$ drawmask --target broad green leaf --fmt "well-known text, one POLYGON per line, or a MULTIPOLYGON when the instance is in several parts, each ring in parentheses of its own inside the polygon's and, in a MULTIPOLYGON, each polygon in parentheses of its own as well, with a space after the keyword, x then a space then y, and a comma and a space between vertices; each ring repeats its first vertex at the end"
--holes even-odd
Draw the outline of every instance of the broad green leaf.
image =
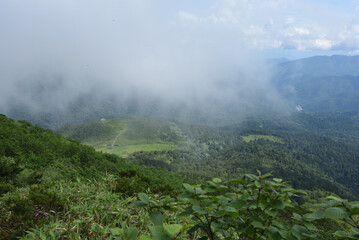
POLYGON ((337 231, 334 233, 334 237, 335 236, 339 238, 344 238, 348 236, 348 233, 344 231, 337 231))
POLYGON ((296 213, 293 213, 293 214, 292 218, 298 221, 302 221, 303 220, 302 216, 296 213))
POLYGON ((206 192, 200 188, 196 187, 195 189, 194 187, 194 192, 197 194, 205 194, 206 192))
POLYGON ((244 182, 243 179, 233 179, 227 182, 230 183, 238 183, 242 184, 244 182))
POLYGON ((152 240, 171 240, 171 238, 167 233, 163 232, 159 233, 155 233, 153 236, 152 240))
POLYGON ((336 201, 340 202, 344 202, 344 200, 338 197, 334 196, 328 196, 327 199, 335 200, 336 201))
POLYGON ((131 227, 126 231, 125 235, 125 239, 128 240, 136 240, 137 238, 138 231, 137 228, 133 227, 131 227))
POLYGON ((259 201, 259 205, 261 209, 262 210, 266 209, 266 208, 268 204, 269 203, 265 200, 267 199, 262 199, 259 201))
POLYGON ((297 239, 301 239, 303 234, 304 233, 308 233, 306 228, 302 226, 298 225, 294 225, 292 228, 292 233, 297 239))
POLYGON ((235 208, 228 206, 226 206, 225 209, 226 212, 232 212, 236 213, 237 212, 235 208))
POLYGON ((201 214, 205 214, 207 212, 198 205, 193 205, 195 206, 192 206, 193 211, 194 211, 201 214))
POLYGON ((285 206, 282 200, 278 199, 276 200, 275 200, 271 202, 271 206, 274 208, 280 209, 284 209, 285 207, 285 206))
POLYGON ((262 222, 256 221, 254 221, 250 224, 254 227, 257 228, 264 229, 265 227, 262 222))
POLYGON ((302 235, 310 238, 311 239, 316 239, 317 234, 313 233, 311 234, 307 233, 303 233, 302 235))
POLYGON ((305 221, 313 221, 319 219, 321 219, 325 217, 324 210, 319 210, 313 213, 307 214, 306 214, 303 216, 305 221))
POLYGON ((254 183, 257 188, 260 188, 261 186, 262 185, 258 182, 260 181, 255 181, 254 183))
POLYGON ((350 202, 350 206, 354 208, 359 208, 359 201, 353 201, 355 202, 350 202))
POLYGON ((152 238, 148 236, 144 235, 141 235, 139 238, 139 240, 152 240, 152 238))
POLYGON ((150 226, 148 227, 150 231, 153 235, 163 232, 164 232, 163 226, 161 225, 156 225, 154 226, 150 226))
POLYGON ((150 214, 150 218, 153 224, 156 225, 162 225, 163 221, 163 217, 162 213, 158 212, 151 212, 150 214))
POLYGON ((145 193, 139 193, 138 196, 141 201, 147 204, 150 199, 149 198, 145 193))
POLYGON ((324 215, 326 218, 335 219, 341 219, 345 218, 349 216, 349 213, 344 210, 344 209, 336 207, 333 207, 325 209, 324 214, 324 215))
POLYGON ((273 181, 278 182, 276 183, 281 183, 282 181, 282 179, 274 178, 273 177, 273 181))
POLYGON ((215 183, 221 183, 222 181, 222 180, 218 178, 214 178, 213 181, 215 183))
POLYGON ((282 230, 280 230, 277 232, 281 235, 282 239, 292 239, 292 237, 290 235, 292 234, 288 231, 282 230))
POLYGON ((190 228, 187 232, 188 234, 192 234, 193 233, 201 227, 199 226, 201 225, 197 224, 196 225, 190 228))
POLYGON ((217 188, 219 189, 217 190, 224 190, 228 189, 228 187, 223 185, 219 185, 217 188))
POLYGON ((357 228, 352 228, 352 230, 354 233, 359 235, 359 229, 357 228))
POLYGON ((274 209, 266 209, 265 212, 266 214, 272 217, 276 217, 278 213, 278 211, 274 209))
POLYGON ((233 207, 237 209, 240 209, 246 205, 248 203, 244 200, 239 199, 237 200, 233 201, 229 204, 232 208, 233 207))
POLYGON ((250 193, 249 195, 248 191, 244 191, 242 195, 241 194, 240 199, 245 201, 246 200, 250 197, 250 193))
POLYGON ((217 188, 213 186, 206 186, 208 187, 204 187, 206 188, 204 189, 207 193, 216 192, 217 190, 217 188))
POLYGON ((166 232, 168 232, 171 237, 173 237, 180 233, 181 229, 182 229, 182 225, 180 224, 173 224, 169 225, 165 225, 164 228, 166 232))
POLYGON ((147 206, 147 204, 141 201, 136 201, 132 203, 132 206, 137 207, 143 207, 147 206))
POLYGON ((283 239, 280 234, 279 232, 274 232, 270 234, 271 238, 269 239, 278 240, 282 240, 283 239))
POLYGON ((214 212, 213 215, 215 217, 221 217, 227 214, 228 213, 224 210, 218 210, 214 212))
POLYGON ((284 202, 283 205, 284 203, 284 207, 290 207, 291 208, 295 206, 290 202, 284 202))
POLYGON ((268 173, 261 176, 262 179, 266 178, 270 176, 272 176, 272 174, 270 173, 268 173))
POLYGON ((256 175, 252 174, 245 174, 246 177, 252 180, 257 180, 258 182, 259 179, 256 175))
POLYGON ((272 224, 272 225, 277 227, 281 229, 283 229, 284 228, 284 224, 280 222, 278 222, 274 220, 272 224))
POLYGON ((194 187, 193 187, 190 185, 186 183, 183 183, 184 188, 189 192, 194 193, 194 187))
POLYGON ((178 217, 185 217, 190 215, 194 212, 193 211, 191 207, 189 207, 184 210, 186 211, 184 211, 179 214, 178 213, 178 217))
POLYGON ((359 208, 355 207, 356 208, 352 208, 350 211, 350 215, 354 216, 355 215, 359 215, 359 208))
POLYGON ((308 193, 305 191, 300 189, 298 190, 292 190, 293 192, 303 194, 307 196, 308 196, 308 193))
POLYGON ((112 234, 113 235, 118 236, 122 236, 124 232, 124 230, 120 228, 111 228, 109 229, 112 234))
POLYGON ((168 233, 164 232, 164 230, 162 226, 156 225, 158 226, 149 226, 149 228, 153 236, 152 235, 152 240, 171 240, 171 236, 168 233))
POLYGON ((304 222, 304 224, 307 228, 308 230, 313 231, 317 231, 317 229, 313 224, 308 222, 304 222))

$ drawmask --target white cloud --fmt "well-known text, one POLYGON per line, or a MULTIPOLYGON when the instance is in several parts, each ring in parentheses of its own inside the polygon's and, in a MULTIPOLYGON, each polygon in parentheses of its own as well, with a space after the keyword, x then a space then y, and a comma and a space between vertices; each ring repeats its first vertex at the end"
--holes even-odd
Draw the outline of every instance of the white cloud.
POLYGON ((310 33, 310 31, 308 29, 304 28, 296 28, 298 27, 294 28, 295 33, 299 35, 309 35, 310 33))
POLYGON ((316 39, 315 42, 315 47, 320 49, 327 50, 331 49, 334 45, 333 41, 332 41, 325 39, 316 39))
POLYGON ((354 2, 349 2, 335 3, 324 1, 315 1, 307 0, 303 1, 285 0, 241 0, 237 1, 217 0, 211 9, 211 13, 207 16, 198 16, 194 22, 198 22, 198 17, 205 28, 212 24, 222 24, 228 33, 233 32, 246 41, 242 42, 249 47, 264 49, 276 46, 282 46, 287 49, 308 50, 313 50, 317 49, 328 50, 348 46, 356 45, 359 21, 357 6, 354 2), (352 4, 352 8, 345 5, 352 4))

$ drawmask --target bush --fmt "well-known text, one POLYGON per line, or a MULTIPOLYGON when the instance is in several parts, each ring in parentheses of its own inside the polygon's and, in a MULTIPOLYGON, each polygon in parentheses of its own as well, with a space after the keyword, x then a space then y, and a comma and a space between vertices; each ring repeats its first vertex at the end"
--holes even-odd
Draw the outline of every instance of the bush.
POLYGON ((30 191, 29 193, 28 200, 32 202, 38 209, 36 210, 49 211, 58 211, 62 210, 65 204, 65 200, 61 198, 58 194, 53 191, 46 189, 42 186, 38 185, 35 185, 30 187, 30 191))
POLYGON ((14 190, 14 188, 11 184, 5 183, 0 183, 0 196, 1 196, 6 193, 10 192, 14 190))
POLYGON ((143 193, 138 194, 140 201, 134 202, 134 206, 145 207, 149 212, 153 226, 148 226, 154 239, 177 239, 182 235, 187 238, 197 232, 199 239, 291 239, 295 240, 302 239, 314 239, 316 236, 315 231, 317 231, 316 227, 305 219, 299 214, 291 210, 296 208, 296 203, 292 201, 292 197, 304 192, 292 188, 280 179, 268 180, 269 174, 263 175, 259 172, 258 176, 250 174, 246 174, 243 178, 230 181, 231 187, 221 184, 221 180, 216 178, 201 185, 194 185, 184 184, 185 192, 178 197, 177 202, 167 197, 156 199, 152 199, 143 193), (166 217, 171 211, 176 212, 178 218, 182 218, 182 221, 177 220, 177 224, 172 224, 166 217), (291 213, 288 218, 288 213, 291 213))

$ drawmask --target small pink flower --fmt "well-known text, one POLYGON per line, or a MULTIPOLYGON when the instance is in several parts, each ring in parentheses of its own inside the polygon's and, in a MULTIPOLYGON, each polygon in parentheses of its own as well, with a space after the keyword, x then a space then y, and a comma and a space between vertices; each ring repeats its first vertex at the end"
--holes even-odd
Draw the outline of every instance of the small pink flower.
POLYGON ((37 217, 39 216, 39 214, 46 216, 50 216, 49 215, 48 213, 42 211, 38 211, 36 215, 34 216, 37 217))

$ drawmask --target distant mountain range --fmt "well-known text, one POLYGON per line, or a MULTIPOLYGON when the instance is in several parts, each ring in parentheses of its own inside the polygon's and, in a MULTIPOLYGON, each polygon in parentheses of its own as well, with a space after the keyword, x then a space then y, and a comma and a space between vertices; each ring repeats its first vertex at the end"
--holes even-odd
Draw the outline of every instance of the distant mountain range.
POLYGON ((293 77, 298 75, 327 76, 341 76, 346 75, 359 76, 359 55, 357 56, 334 55, 332 56, 317 56, 295 60, 289 61, 278 61, 278 69, 281 76, 293 77))
POLYGON ((276 74, 273 80, 276 88, 283 97, 288 100, 293 110, 295 106, 301 106, 304 111, 309 111, 313 112, 322 111, 341 111, 350 110, 359 111, 359 56, 345 56, 335 55, 330 57, 324 56, 319 56, 279 63, 275 67, 276 74))

